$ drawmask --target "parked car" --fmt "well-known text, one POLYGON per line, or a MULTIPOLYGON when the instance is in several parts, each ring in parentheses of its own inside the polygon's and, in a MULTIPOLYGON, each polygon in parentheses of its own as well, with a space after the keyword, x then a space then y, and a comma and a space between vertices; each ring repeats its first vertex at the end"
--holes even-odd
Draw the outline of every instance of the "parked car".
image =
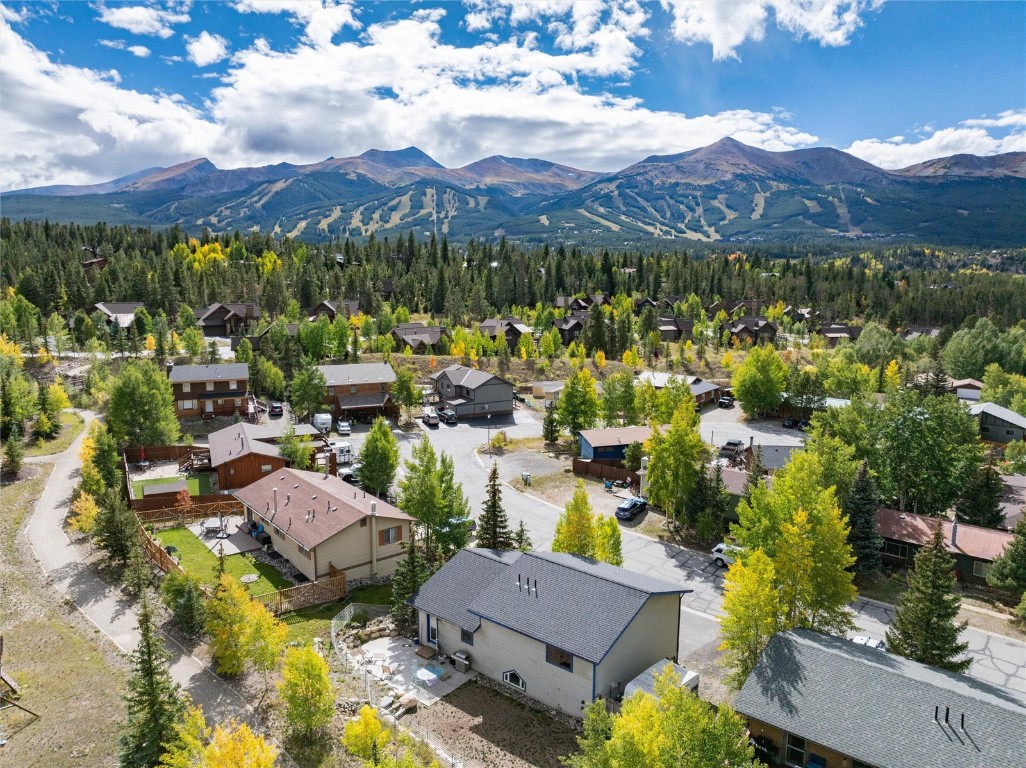
POLYGON ((797 428, 799 424, 799 420, 792 417, 787 417, 782 421, 782 426, 787 429, 792 429, 797 428))
POLYGON ((806 431, 811 428, 811 421, 807 419, 798 420, 797 427, 799 430, 806 431))
POLYGON ((330 430, 331 426, 331 414, 327 413, 317 413, 312 416, 311 421, 312 426, 326 435, 330 430))
POLYGON ((338 477, 345 482, 358 487, 360 485, 359 472, 361 464, 357 462, 338 470, 338 477))
POLYGON ((348 420, 343 419, 339 419, 336 425, 336 430, 340 436, 347 436, 351 435, 352 431, 351 424, 348 420))
POLYGON ((713 563, 718 567, 722 568, 734 563, 741 550, 736 545, 725 543, 719 543, 711 551, 713 555, 713 563))
POLYGON ((437 426, 439 423, 439 416, 435 409, 430 407, 424 409, 421 419, 424 424, 430 426, 437 426))
POLYGON ((279 417, 283 416, 284 412, 283 404, 280 402, 271 402, 269 408, 268 412, 270 417, 279 417))
POLYGON ((640 497, 633 497, 623 501, 617 508, 614 515, 617 519, 629 521, 633 519, 647 508, 647 504, 646 500, 640 497))
POLYGON ((718 400, 718 407, 723 408, 732 408, 734 404, 735 400, 732 395, 722 395, 718 400))
POLYGON ((451 409, 445 409, 439 413, 439 416, 442 421, 449 424, 454 424, 458 422, 458 418, 456 412, 451 409))
POLYGON ((733 439, 728 441, 719 449, 719 455, 721 458, 734 459, 740 455, 744 450, 744 442, 739 439, 733 439))

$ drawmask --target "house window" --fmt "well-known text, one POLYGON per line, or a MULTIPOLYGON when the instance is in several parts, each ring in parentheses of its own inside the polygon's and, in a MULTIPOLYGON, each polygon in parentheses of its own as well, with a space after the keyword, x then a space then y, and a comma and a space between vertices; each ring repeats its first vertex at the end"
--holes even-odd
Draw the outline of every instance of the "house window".
POLYGON ((786 764, 797 766, 805 766, 806 746, 806 741, 802 738, 788 733, 786 742, 785 759, 786 764))
POLYGON ((206 382, 206 391, 210 392, 215 390, 214 389, 214 383, 213 381, 210 381, 206 382))
POLYGON ((474 633, 465 629, 461 629, 461 643, 472 646, 474 645, 474 633))
POLYGON ((884 554, 898 558, 907 559, 908 553, 908 548, 905 544, 889 541, 885 541, 883 549, 884 554))
POLYGON ((379 545, 383 546, 388 544, 395 543, 402 540, 401 531, 401 526, 394 526, 396 527, 387 528, 379 531, 379 545))
POLYGON ((236 408, 242 407, 241 406, 241 399, 237 398, 233 401, 236 408))
POLYGON ((851 768, 874 768, 869 764, 865 763, 859 760, 853 760, 852 761, 851 768))
POLYGON ((182 392, 185 393, 189 393, 191 390, 191 384, 187 382, 182 384, 182 392))
POLYGON ((981 424, 980 429, 981 433, 989 434, 990 431, 990 427, 986 425, 981 424))
POLYGON ((429 641, 432 643, 437 643, 437 622, 432 624, 429 616, 428 618, 428 631, 429 641))
POLYGON ((232 379, 229 383, 229 389, 234 390, 237 388, 237 381, 232 379))
POLYGON ((546 644, 546 661, 551 664, 558 666, 569 671, 573 671, 573 655, 566 651, 552 645, 546 644))
POLYGON ((357 393, 357 386, 355 385, 350 385, 349 392, 349 394, 354 395, 357 393))
POLYGON ((329 396, 334 396, 335 392, 335 388, 334 386, 330 386, 327 388, 327 392, 329 396))
POLYGON ((224 401, 223 399, 219 399, 217 402, 219 406, 223 406, 224 405, 224 401))
POLYGON ((272 471, 272 465, 266 464, 262 465, 261 466, 260 471, 263 473, 268 473, 272 471))
POLYGON ((511 670, 503 673, 502 678, 504 682, 522 691, 526 691, 526 683, 516 671, 511 670))
POLYGON ((298 549, 300 554, 309 559, 310 557, 310 550, 305 547, 301 545, 298 545, 298 549))
POLYGON ((367 525, 367 518, 365 517, 360 519, 360 527, 366 527, 367 525))
POLYGON ((974 577, 982 578, 986 578, 990 571, 992 566, 992 563, 976 560, 973 561, 973 573, 974 577))
POLYGON ((1008 437, 1014 437, 1014 433, 1015 434, 1013 429, 1006 429, 1004 434, 1008 437))

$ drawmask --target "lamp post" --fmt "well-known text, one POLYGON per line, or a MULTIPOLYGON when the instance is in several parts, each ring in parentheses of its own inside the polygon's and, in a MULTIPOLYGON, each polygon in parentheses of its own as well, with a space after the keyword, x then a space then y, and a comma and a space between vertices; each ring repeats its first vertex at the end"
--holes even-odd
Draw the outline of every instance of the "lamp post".
POLYGON ((487 433, 487 452, 491 455, 490 430, 490 423, 491 415, 490 413, 486 415, 487 433))

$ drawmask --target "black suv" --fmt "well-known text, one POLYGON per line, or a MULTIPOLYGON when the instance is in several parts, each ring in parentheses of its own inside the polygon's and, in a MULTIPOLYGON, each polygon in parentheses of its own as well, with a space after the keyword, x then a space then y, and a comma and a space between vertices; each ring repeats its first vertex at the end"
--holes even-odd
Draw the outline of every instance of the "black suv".
POLYGON ((438 415, 441 421, 449 424, 453 424, 457 423, 458 419, 456 412, 451 409, 446 409, 439 412, 438 415))

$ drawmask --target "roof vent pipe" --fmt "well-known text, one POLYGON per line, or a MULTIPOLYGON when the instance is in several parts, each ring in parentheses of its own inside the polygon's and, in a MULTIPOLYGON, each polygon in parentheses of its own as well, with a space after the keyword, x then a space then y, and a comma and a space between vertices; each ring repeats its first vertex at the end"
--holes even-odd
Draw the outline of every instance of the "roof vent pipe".
POLYGON ((371 504, 370 514, 376 516, 377 514, 377 506, 376 501, 372 501, 371 504))
POLYGON ((276 514, 278 506, 277 503, 277 489, 276 487, 272 489, 273 493, 273 500, 274 510, 276 514))

